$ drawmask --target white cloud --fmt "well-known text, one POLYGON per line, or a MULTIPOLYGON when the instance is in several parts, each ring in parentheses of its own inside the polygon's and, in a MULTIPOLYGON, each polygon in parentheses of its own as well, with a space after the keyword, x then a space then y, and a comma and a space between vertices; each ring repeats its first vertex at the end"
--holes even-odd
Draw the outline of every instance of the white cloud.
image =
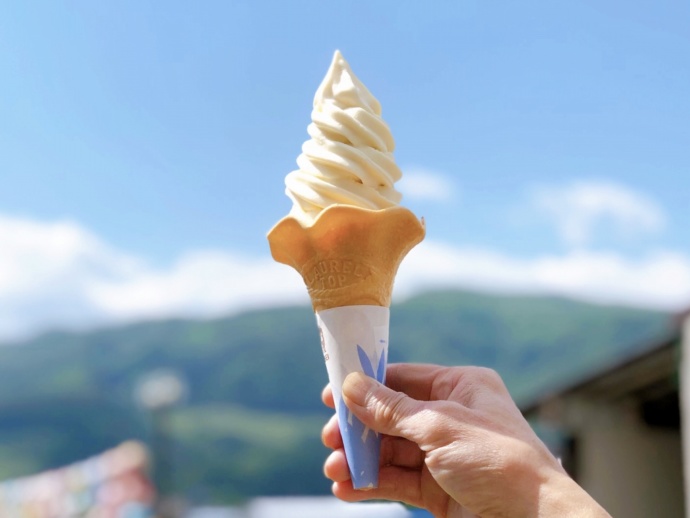
POLYGON ((580 182, 563 187, 543 187, 533 190, 533 201, 539 210, 543 212, 554 222, 564 242, 572 246, 583 246, 591 241, 598 227, 605 225, 612 229, 621 237, 629 237, 643 233, 656 233, 664 228, 666 221, 665 214, 661 207, 648 197, 621 185, 607 182, 580 182))
POLYGON ((192 316, 211 316, 230 311, 262 306, 292 302, 306 303, 308 299, 297 273, 267 257, 256 259, 221 251, 194 251, 183 255, 171 268, 164 270, 141 269, 122 279, 98 279, 90 283, 85 293, 103 312, 119 319, 162 317, 178 314, 192 316))
MULTIPOLYGON (((294 303, 308 304, 306 291, 298 274, 289 267, 275 263, 270 257, 247 257, 227 251, 194 251, 184 254, 168 268, 154 268, 140 258, 114 249, 75 222, 44 223, 0 217, 0 339, 16 338, 52 328, 83 328, 142 319, 178 316, 208 317, 255 307, 294 303)), ((649 307, 678 309, 690 303, 690 257, 669 251, 660 251, 638 260, 630 260, 616 254, 575 251, 563 255, 518 259, 490 250, 466 247, 455 247, 427 240, 415 249, 404 262, 396 281, 396 298, 405 297, 424 289, 457 287, 500 292, 554 293, 593 301, 620 303, 649 307)))
POLYGON ((437 201, 445 202, 452 199, 456 195, 454 186, 451 180, 447 177, 439 173, 423 169, 410 168, 405 170, 402 178, 396 185, 406 200, 437 201))
POLYGON ((658 251, 638 260, 628 259, 614 252, 574 251, 561 255, 547 255, 522 260, 491 250, 467 247, 456 247, 427 241, 411 252, 401 267, 398 278, 398 293, 405 296, 421 288, 458 286, 498 292, 539 293, 556 294, 601 303, 614 303, 660 309, 678 309, 690 305, 690 257, 676 252, 658 251))
POLYGON ((0 339, 19 337, 52 328, 82 328, 101 324, 170 316, 211 316, 238 309, 308 300, 297 274, 267 257, 256 259, 222 251, 197 251, 184 254, 169 268, 154 269, 141 259, 114 249, 75 222, 43 223, 0 216, 0 339))

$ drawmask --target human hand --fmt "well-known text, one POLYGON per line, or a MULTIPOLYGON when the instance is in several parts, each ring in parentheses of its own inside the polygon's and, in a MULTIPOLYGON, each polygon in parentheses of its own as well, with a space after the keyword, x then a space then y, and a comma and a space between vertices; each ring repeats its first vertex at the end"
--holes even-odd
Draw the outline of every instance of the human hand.
MULTIPOLYGON (((366 426, 382 434, 379 487, 367 491, 353 490, 335 415, 324 427, 322 437, 324 444, 334 450, 325 462, 324 472, 333 482, 333 494, 346 501, 381 499, 400 501, 428 510, 438 518, 495 517, 603 517, 609 516, 588 494, 573 481, 536 435, 521 414, 498 375, 492 370, 474 367, 443 367, 431 365, 393 364, 387 368, 387 387, 360 373, 351 374, 345 380, 342 391, 346 405, 366 426)), ((323 402, 333 409, 334 403, 330 387, 323 391, 323 402)))

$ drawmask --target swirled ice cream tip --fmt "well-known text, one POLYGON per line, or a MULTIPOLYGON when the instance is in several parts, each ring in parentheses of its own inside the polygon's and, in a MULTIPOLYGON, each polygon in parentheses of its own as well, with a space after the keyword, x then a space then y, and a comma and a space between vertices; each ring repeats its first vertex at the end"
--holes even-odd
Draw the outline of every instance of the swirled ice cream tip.
POLYGON ((402 176, 393 155, 395 145, 390 129, 381 116, 381 105, 362 82, 357 78, 340 52, 336 51, 329 69, 315 95, 308 132, 310 139, 303 144, 302 151, 297 160, 298 169, 288 174, 286 178, 286 194, 294 201, 290 214, 305 226, 311 225, 323 209, 337 204, 377 210, 397 206, 402 196, 393 186, 402 176))

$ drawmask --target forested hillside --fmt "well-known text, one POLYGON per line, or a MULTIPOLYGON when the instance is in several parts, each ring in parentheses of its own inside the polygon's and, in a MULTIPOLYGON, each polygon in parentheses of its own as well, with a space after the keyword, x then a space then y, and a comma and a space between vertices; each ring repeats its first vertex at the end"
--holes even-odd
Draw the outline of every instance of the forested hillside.
MULTIPOLYGON (((149 439, 149 417, 135 404, 134 390, 143 375, 165 367, 179 373, 188 385, 188 398, 170 415, 174 471, 171 482, 176 490, 198 501, 232 502, 257 494, 316 494, 330 491, 320 467, 326 452, 319 440, 320 428, 329 415, 320 402, 320 392, 327 379, 312 310, 306 306, 258 311, 209 321, 176 320, 142 323, 84 333, 50 333, 24 343, 0 346, 0 478, 15 477, 78 460, 129 438, 149 439)), ((455 291, 428 293, 391 308, 390 361, 485 365, 499 370, 517 401, 524 401, 540 392, 566 384, 666 334, 669 316, 662 313, 616 307, 604 307, 555 298, 494 296, 455 291)))

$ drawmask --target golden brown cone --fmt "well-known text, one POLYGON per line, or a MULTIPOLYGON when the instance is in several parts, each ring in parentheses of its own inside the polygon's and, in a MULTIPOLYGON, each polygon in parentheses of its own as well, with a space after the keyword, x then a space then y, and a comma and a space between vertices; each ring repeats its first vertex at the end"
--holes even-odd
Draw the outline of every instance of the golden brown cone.
POLYGON ((295 218, 288 216, 279 221, 267 235, 272 255, 275 260, 293 267, 301 274, 309 292, 315 312, 336 307, 352 305, 375 305, 389 307, 395 275, 402 260, 409 251, 424 238, 425 232, 424 222, 419 220, 408 209, 397 207, 380 210, 371 210, 342 205, 335 205, 323 210, 311 226, 305 228, 295 218))

